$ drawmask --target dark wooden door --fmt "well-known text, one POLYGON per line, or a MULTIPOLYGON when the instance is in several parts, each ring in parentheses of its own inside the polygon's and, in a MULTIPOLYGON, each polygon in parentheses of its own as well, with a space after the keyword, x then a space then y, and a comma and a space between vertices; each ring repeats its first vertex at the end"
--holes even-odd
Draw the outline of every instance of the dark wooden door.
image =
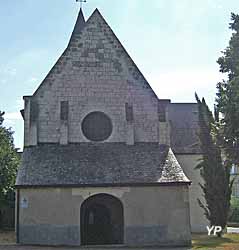
POLYGON ((104 194, 98 194, 92 196, 85 200, 81 206, 81 245, 94 245, 117 244, 123 244, 124 226, 123 212, 123 208, 122 204, 120 200, 110 195, 104 194))
POLYGON ((110 212, 108 208, 102 205, 98 204, 94 204, 86 211, 85 216, 85 233, 86 243, 89 244, 103 245, 104 244, 111 244, 111 238, 112 226, 110 212))

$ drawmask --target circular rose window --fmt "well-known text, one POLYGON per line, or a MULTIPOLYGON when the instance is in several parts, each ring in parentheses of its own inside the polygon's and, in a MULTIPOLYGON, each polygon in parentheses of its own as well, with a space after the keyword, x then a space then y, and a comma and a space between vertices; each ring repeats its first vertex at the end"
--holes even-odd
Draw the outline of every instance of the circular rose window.
POLYGON ((112 132, 112 123, 110 119, 105 113, 101 112, 91 112, 93 113, 89 113, 83 120, 82 125, 82 131, 84 135, 88 140, 95 141, 103 141, 107 139, 108 139, 112 132))

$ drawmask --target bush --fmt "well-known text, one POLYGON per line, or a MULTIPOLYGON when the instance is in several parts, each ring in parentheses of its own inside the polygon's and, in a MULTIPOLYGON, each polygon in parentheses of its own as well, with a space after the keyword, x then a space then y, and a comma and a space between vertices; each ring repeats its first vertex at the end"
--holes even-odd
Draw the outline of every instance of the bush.
POLYGON ((230 222, 234 222, 239 223, 239 198, 233 197, 231 199, 231 204, 230 213, 229 220, 230 222))

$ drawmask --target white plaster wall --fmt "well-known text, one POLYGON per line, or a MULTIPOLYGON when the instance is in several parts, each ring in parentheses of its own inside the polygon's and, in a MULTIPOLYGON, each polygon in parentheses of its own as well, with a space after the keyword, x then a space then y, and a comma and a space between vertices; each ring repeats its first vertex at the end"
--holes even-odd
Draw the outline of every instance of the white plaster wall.
POLYGON ((161 224, 166 225, 173 230, 173 227, 184 227, 189 223, 189 207, 188 188, 183 186, 160 186, 158 187, 122 187, 76 188, 46 188, 20 189, 20 220, 20 224, 35 224, 74 225, 80 223, 80 207, 84 200, 94 195, 103 193, 111 195, 120 199, 124 208, 125 226, 135 226, 139 225, 144 226, 157 225, 161 224), (23 199, 27 199, 27 207, 22 207, 21 202, 23 199))
POLYGON ((176 157, 183 169, 186 175, 192 182, 192 183, 189 189, 190 204, 190 208, 191 222, 192 232, 207 232, 206 226, 210 225, 208 221, 205 217, 203 209, 199 206, 197 199, 200 199, 205 205, 205 200, 203 196, 203 192, 198 183, 203 183, 203 181, 200 175, 200 171, 195 169, 195 168, 199 162, 202 156, 200 155, 193 154, 189 155, 176 155, 176 157))

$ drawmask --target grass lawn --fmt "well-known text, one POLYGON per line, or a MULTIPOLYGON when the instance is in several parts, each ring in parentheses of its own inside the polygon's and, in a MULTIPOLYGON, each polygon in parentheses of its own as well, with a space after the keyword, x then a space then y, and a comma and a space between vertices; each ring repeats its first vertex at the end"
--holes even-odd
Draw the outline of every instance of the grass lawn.
POLYGON ((208 250, 239 250, 239 234, 226 234, 221 238, 216 237, 218 236, 208 236, 204 234, 193 234, 192 237, 192 241, 193 249, 208 250))

